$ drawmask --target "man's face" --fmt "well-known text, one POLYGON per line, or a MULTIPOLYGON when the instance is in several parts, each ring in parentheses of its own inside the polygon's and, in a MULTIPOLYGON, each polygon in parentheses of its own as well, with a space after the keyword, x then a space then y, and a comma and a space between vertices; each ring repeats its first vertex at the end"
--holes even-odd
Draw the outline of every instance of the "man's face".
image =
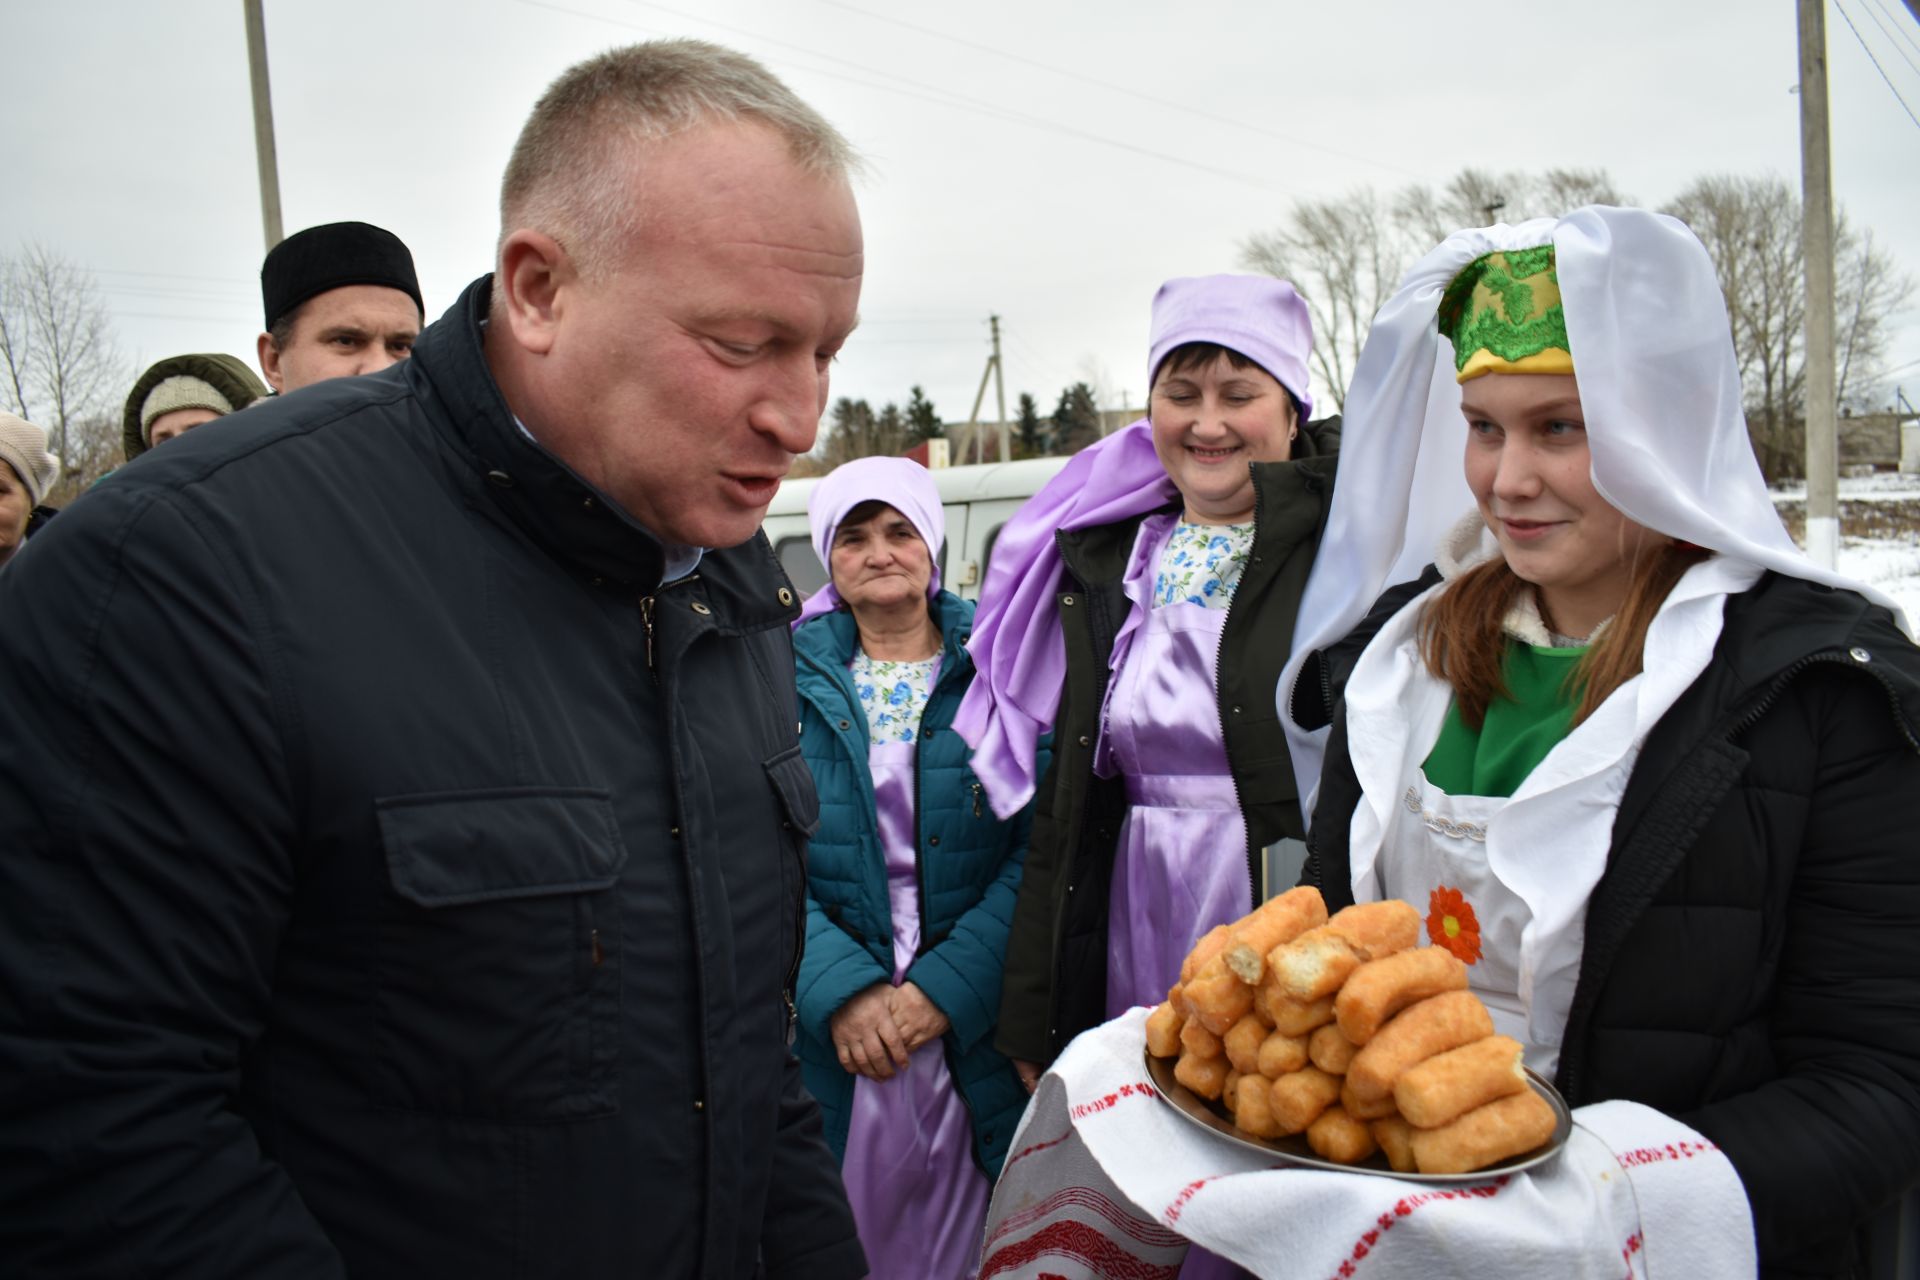
POLYGON ((376 372, 408 357, 421 327, 419 311, 411 297, 401 290, 375 285, 349 285, 322 293, 299 305, 287 343, 277 346, 268 333, 259 339, 260 364, 268 383, 283 394, 325 380, 376 372))
POLYGON ((856 323, 863 268, 862 233, 853 197, 843 178, 811 176, 792 163, 785 142, 760 126, 722 123, 702 126, 671 140, 634 147, 627 160, 635 175, 628 194, 647 210, 637 231, 612 247, 600 277, 563 283, 554 295, 553 339, 533 430, 542 443, 664 541, 704 547, 732 547, 752 537, 793 458, 812 447, 828 395, 828 366, 856 323))

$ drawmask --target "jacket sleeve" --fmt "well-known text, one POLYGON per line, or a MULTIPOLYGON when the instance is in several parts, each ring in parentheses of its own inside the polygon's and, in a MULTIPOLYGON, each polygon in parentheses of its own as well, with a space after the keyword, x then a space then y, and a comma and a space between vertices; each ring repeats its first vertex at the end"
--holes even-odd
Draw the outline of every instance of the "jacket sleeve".
POLYGON ((289 920, 295 838, 283 735, 253 594, 219 543, 204 536, 187 501, 123 478, 85 497, 0 576, 0 702, 9 723, 0 738, 0 1080, 0 1271, 20 1276, 205 1275, 342 1276, 340 1258, 282 1170, 264 1157, 255 1132, 234 1108, 241 1052, 262 1034, 279 939, 289 920))
POLYGON ((760 1245, 761 1262, 766 1280, 854 1280, 869 1272, 836 1162, 824 1138, 819 1105, 803 1087, 798 1059, 788 1054, 760 1245))
POLYGON ((828 1041, 828 1025, 833 1015, 857 993, 876 983, 890 982, 891 972, 874 960, 870 953, 844 930, 831 921, 809 887, 807 898, 807 936, 795 992, 798 1020, 823 1042, 828 1041))
MULTIPOLYGON (((948 1016, 959 1051, 968 1052, 993 1029, 999 1015, 1005 958, 1030 835, 1034 805, 1030 802, 1027 808, 1008 822, 1003 844, 1005 854, 996 875, 978 902, 958 917, 946 939, 917 959, 906 974, 948 1016)), ((1042 738, 1035 772, 1043 777, 1050 760, 1050 739, 1042 738)))
POLYGON ((1772 715, 1798 717, 1817 760, 1806 795, 1809 807, 1787 910, 1770 1024, 1778 1075, 1770 1083, 1680 1117, 1716 1142, 1734 1163, 1749 1196, 1762 1258, 1787 1256, 1807 1240, 1831 1235, 1838 1224, 1857 1223, 1911 1185, 1920 1170, 1920 934, 1920 858, 1914 857, 1920 821, 1920 757, 1894 728, 1882 689, 1851 671, 1802 676, 1772 715))

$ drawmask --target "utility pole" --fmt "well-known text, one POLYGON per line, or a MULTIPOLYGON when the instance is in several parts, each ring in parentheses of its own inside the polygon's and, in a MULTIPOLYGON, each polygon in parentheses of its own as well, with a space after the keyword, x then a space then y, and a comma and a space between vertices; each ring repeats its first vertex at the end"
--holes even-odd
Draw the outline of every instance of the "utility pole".
POLYGON ((277 173, 277 155, 272 118, 267 54, 261 0, 243 0, 251 81, 254 130, 266 246, 269 251, 283 239, 280 197, 277 173))
POLYGON ((990 315, 992 351, 983 370, 982 378, 969 416, 972 450, 976 463, 985 461, 984 439, 980 430, 979 412, 990 376, 994 382, 999 416, 998 421, 999 460, 1003 462, 1010 460, 1010 430, 1005 411, 1003 382, 1001 376, 1001 359, 998 315, 990 315))
POLYGON ((1816 566, 1835 568, 1838 547, 1836 381, 1833 344, 1834 302, 1833 232, 1824 15, 1825 0, 1798 0, 1803 208, 1803 251, 1806 298, 1805 325, 1806 551, 1816 566))

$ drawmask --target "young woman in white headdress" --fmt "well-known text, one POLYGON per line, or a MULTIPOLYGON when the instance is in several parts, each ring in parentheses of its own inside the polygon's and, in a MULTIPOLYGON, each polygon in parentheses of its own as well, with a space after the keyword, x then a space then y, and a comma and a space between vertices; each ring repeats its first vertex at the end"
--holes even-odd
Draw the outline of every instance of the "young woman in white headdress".
POLYGON ((1589 207, 1564 218, 1455 234, 1418 265, 1377 320, 1348 398, 1345 460, 1319 568, 1300 610, 1330 643, 1291 691, 1290 712, 1306 728, 1332 720, 1305 872, 1335 908, 1357 899, 1404 898, 1428 912, 1429 939, 1462 958, 1496 1022, 1576 1107, 1615 1098, 1642 1103, 1701 1134, 1727 1155, 1746 1195, 1762 1275, 1846 1275, 1856 1259, 1856 1229, 1920 1178, 1920 658, 1890 600, 1808 562, 1782 530, 1751 453, 1723 299, 1704 248, 1680 222, 1643 211, 1589 207), (1468 510, 1420 580, 1442 509, 1468 510))

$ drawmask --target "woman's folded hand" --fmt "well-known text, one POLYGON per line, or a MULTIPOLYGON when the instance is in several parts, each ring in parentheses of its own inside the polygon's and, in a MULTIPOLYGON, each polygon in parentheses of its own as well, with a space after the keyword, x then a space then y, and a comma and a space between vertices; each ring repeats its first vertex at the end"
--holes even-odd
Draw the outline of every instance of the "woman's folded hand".
POLYGON ((950 1020, 912 981, 891 990, 891 1010, 894 1024, 904 1036, 908 1053, 916 1051, 923 1045, 942 1036, 950 1028, 950 1020))
POLYGON ((893 1007, 895 991, 888 983, 874 983, 856 994, 831 1017, 829 1024, 829 1035, 841 1064, 848 1072, 879 1080, 890 1079, 895 1071, 906 1066, 912 1048, 896 1020, 893 1007))

